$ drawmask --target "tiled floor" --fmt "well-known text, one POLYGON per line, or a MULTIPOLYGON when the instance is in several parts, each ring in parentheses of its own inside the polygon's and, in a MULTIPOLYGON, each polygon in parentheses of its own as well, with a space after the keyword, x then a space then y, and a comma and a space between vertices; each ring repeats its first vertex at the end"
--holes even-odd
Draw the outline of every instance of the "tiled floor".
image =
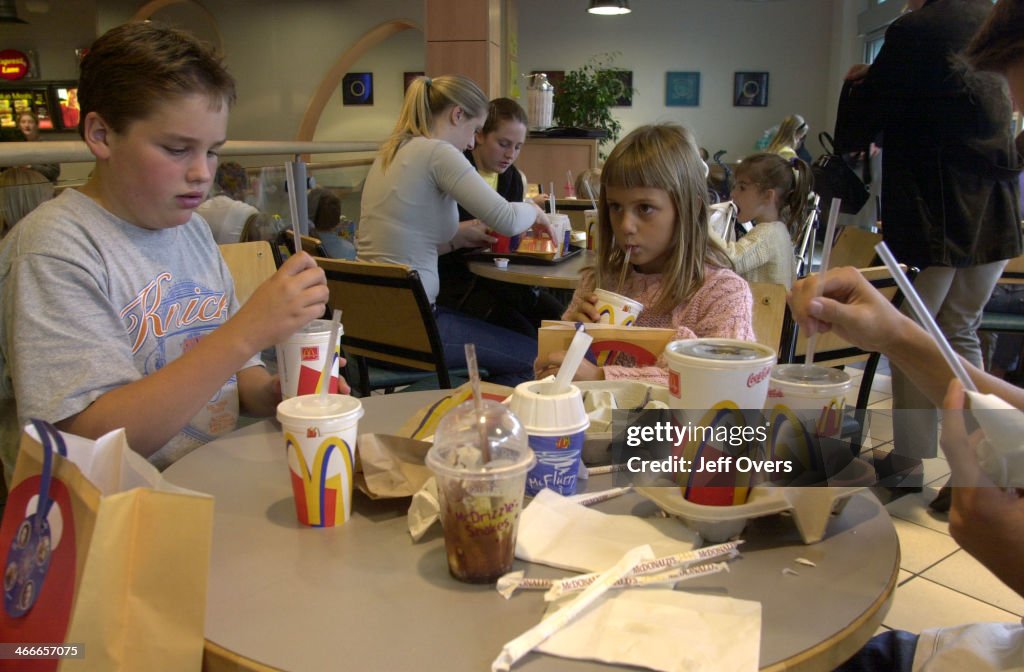
MULTIPOLYGON (((895 525, 901 548, 901 569, 892 606, 883 621, 884 628, 909 630, 916 633, 923 629, 983 621, 1020 622, 1024 614, 1024 600, 959 547, 949 534, 947 515, 933 512, 926 507, 949 476, 948 463, 941 457, 925 461, 925 489, 922 493, 907 494, 891 500, 886 507, 895 525)), ((873 382, 870 408, 872 412, 871 441, 879 450, 891 449, 892 436, 891 415, 885 414, 892 409, 890 372, 884 359, 873 382)), ((854 388, 850 402, 854 401, 860 382, 860 371, 847 366, 847 371, 854 379, 854 388)), ((889 492, 880 489, 875 492, 884 501, 890 500, 889 492)))

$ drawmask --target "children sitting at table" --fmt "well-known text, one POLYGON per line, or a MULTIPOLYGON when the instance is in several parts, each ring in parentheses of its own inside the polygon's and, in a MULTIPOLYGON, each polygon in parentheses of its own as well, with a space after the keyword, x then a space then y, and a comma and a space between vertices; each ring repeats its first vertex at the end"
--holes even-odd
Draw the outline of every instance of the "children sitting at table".
MULTIPOLYGON (((751 293, 747 282, 733 272, 724 250, 709 238, 708 217, 709 208, 704 169, 691 132, 675 124, 641 126, 615 146, 602 169, 598 209, 599 229, 596 266, 585 271, 563 320, 597 323, 599 319, 595 287, 622 294, 644 305, 635 326, 673 328, 677 338, 722 337, 754 341, 751 293)), ((600 367, 585 361, 576 373, 576 380, 631 379, 667 385, 667 365, 662 357, 655 366, 633 367, 620 355, 617 364, 600 367)), ((554 353, 545 361, 538 359, 534 370, 540 378, 556 372, 565 353, 554 353)))
MULTIPOLYGON (((241 409, 252 415, 271 415, 280 399, 280 382, 261 366, 259 354, 323 313, 328 294, 323 272, 307 254, 294 255, 240 307, 229 272, 205 222, 195 212, 210 187, 227 131, 228 110, 235 97, 235 83, 217 55, 186 33, 149 22, 132 22, 114 28, 98 39, 81 62, 79 89, 82 120, 79 131, 97 161, 85 186, 68 190, 37 208, 6 237, 0 251, 0 386, 9 397, 12 383, 20 422, 36 417, 54 423, 62 430, 92 439, 124 426, 130 446, 162 469, 201 444, 234 429, 241 409)), ((5 472, 8 478, 16 444, 4 447, 5 472)))
POLYGON ((794 237, 799 230, 805 216, 807 200, 813 184, 813 176, 808 165, 798 158, 786 159, 773 153, 756 153, 745 158, 735 169, 735 180, 730 197, 737 210, 736 218, 740 222, 751 222, 755 225, 751 231, 735 242, 727 242, 712 232, 713 238, 725 248, 737 273, 750 282, 776 283, 791 287, 795 274, 794 237))

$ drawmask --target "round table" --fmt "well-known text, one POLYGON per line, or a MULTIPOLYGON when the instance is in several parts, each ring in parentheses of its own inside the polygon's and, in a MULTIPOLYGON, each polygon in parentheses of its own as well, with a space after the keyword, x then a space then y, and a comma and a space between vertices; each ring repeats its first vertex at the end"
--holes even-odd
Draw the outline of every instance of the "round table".
POLYGON ((468 268, 474 274, 488 279, 522 285, 561 289, 574 289, 578 286, 583 268, 594 264, 596 260, 594 252, 589 250, 582 250, 580 253, 564 261, 547 265, 510 262, 505 270, 497 268, 492 261, 468 261, 468 268))
MULTIPOLYGON (((247 669, 323 670, 327 669, 485 671, 505 643, 540 621, 546 607, 540 593, 522 593, 506 601, 490 586, 467 585, 450 578, 439 525, 414 545, 408 535, 405 516, 409 499, 371 500, 357 492, 351 520, 339 528, 306 528, 297 523, 279 426, 265 419, 234 432, 187 455, 164 472, 171 482, 216 496, 205 630, 208 644, 204 670, 247 669)), ((900 564, 898 541, 889 515, 869 491, 856 494, 830 523, 824 541, 804 546, 791 520, 781 515, 752 520, 743 534, 742 556, 732 563, 730 572, 687 582, 684 589, 762 602, 761 668, 772 670, 830 670, 861 647, 874 633, 888 609, 900 564), (793 564, 798 556, 816 562, 814 569, 793 564), (782 568, 797 568, 800 576, 783 575, 782 568)), ((441 391, 366 397, 360 432, 393 432, 415 411, 438 399, 441 391)), ((611 669, 606 665, 531 653, 514 667, 525 672, 611 669)), ((632 494, 597 505, 604 512, 648 516, 656 513, 653 504, 632 494)), ((529 564, 530 576, 559 577, 567 572, 529 564)), ((610 476, 591 477, 590 489, 609 488, 610 476)))

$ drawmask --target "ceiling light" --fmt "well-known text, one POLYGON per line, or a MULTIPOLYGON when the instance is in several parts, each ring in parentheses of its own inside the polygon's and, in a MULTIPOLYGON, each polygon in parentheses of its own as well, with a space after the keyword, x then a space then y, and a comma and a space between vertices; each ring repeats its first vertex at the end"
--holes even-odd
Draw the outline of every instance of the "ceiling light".
POLYGON ((626 14, 631 12, 629 7, 628 0, 591 0, 588 10, 589 13, 603 15, 613 15, 626 14))

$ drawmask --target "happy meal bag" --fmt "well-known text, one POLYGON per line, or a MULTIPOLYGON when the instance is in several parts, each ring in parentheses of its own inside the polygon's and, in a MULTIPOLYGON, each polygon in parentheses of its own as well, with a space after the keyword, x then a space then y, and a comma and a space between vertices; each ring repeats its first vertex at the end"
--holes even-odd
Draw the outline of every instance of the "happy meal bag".
POLYGON ((198 670, 201 666, 204 642, 203 631, 213 515, 213 497, 170 485, 147 460, 129 448, 122 428, 93 441, 59 432, 46 422, 34 421, 21 435, 20 449, 0 529, 0 556, 4 569, 4 607, 0 617, 0 643, 64 645, 57 650, 62 658, 4 660, 10 670, 198 670))

